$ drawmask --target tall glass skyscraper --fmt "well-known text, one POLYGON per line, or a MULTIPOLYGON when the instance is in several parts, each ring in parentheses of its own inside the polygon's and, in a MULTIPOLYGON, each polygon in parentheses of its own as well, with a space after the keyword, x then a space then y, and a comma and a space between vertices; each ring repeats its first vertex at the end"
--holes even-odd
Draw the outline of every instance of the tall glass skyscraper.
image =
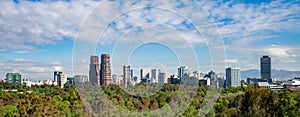
POLYGON ((271 58, 268 56, 262 56, 264 57, 260 58, 260 65, 261 69, 260 67, 261 75, 261 79, 262 79, 266 80, 271 81, 272 77, 271 76, 271 58))
POLYGON ((232 68, 228 67, 227 69, 226 67, 226 86, 231 87, 235 87, 240 86, 240 77, 241 77, 240 73, 240 69, 238 68, 232 68))

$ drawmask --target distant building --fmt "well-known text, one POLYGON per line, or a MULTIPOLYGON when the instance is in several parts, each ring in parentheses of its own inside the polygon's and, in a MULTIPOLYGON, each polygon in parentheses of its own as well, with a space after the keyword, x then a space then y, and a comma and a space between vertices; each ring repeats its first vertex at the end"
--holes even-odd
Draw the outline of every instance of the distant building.
POLYGON ((134 82, 137 83, 138 83, 138 77, 136 76, 134 76, 133 79, 134 82))
POLYGON ((120 80, 122 79, 120 79, 118 74, 113 74, 112 77, 112 83, 115 84, 120 84, 120 80))
POLYGON ((257 83, 258 82, 267 82, 269 81, 265 79, 253 78, 247 78, 247 81, 246 81, 248 85, 253 84, 253 85, 257 83))
POLYGON ((61 74, 58 74, 57 81, 58 87, 59 85, 62 89, 64 87, 67 82, 67 75, 63 73, 59 73, 61 74))
POLYGON ((21 85, 21 74, 19 73, 8 73, 7 72, 5 81, 8 83, 15 83, 21 85))
POLYGON ((88 76, 84 75, 76 75, 72 78, 74 78, 74 82, 75 84, 82 83, 89 82, 89 80, 88 76))
POLYGON ((158 84, 162 84, 167 83, 166 73, 159 73, 158 78, 158 84))
POLYGON ((213 71, 210 71, 209 73, 204 76, 204 78, 208 78, 210 81, 210 85, 215 86, 216 86, 218 89, 220 84, 219 83, 217 74, 213 71))
POLYGON ((264 57, 260 58, 260 64, 261 78, 262 79, 268 80, 270 82, 272 81, 271 72, 271 58, 268 56, 262 56, 264 57))
POLYGON ((61 74, 63 72, 59 71, 54 71, 54 78, 53 79, 56 83, 57 81, 58 74, 61 74))
POLYGON ((262 88, 270 88, 270 84, 267 82, 257 82, 256 85, 257 87, 262 88))
POLYGON ((178 78, 173 77, 176 75, 171 75, 169 79, 168 77, 168 83, 171 84, 180 84, 181 82, 182 81, 178 78))
POLYGON ((111 74, 110 59, 110 58, 109 54, 102 54, 101 57, 100 73, 100 83, 101 85, 105 84, 103 85, 108 85, 112 83, 111 74))
POLYGON ((68 77, 67 80, 68 81, 64 84, 67 85, 67 84, 70 85, 75 85, 74 78, 72 77, 68 77))
POLYGON ((150 73, 148 69, 140 69, 140 74, 141 82, 146 83, 150 83, 150 73))
POLYGON ((232 68, 228 67, 227 69, 226 67, 226 86, 231 87, 235 87, 240 86, 240 80, 241 82, 240 77, 241 77, 240 73, 240 69, 238 68, 232 68))
POLYGON ((152 69, 151 72, 151 83, 158 83, 158 79, 160 71, 159 69, 152 69))
POLYGON ((182 66, 178 68, 178 73, 177 77, 180 79, 184 78, 185 77, 189 77, 189 68, 184 66, 182 66))
POLYGON ((100 83, 100 78, 99 63, 99 57, 97 56, 91 56, 90 59, 90 63, 89 76, 89 80, 91 84, 98 85, 99 87, 100 83))
POLYGON ((129 76, 131 76, 130 71, 131 73, 130 66, 123 66, 123 80, 125 84, 125 87, 127 87, 130 82, 131 77, 129 76))
POLYGON ((200 78, 199 81, 199 86, 210 86, 210 78, 200 78))
POLYGON ((296 78, 294 78, 294 79, 286 81, 285 83, 284 81, 284 85, 293 86, 300 86, 300 79, 296 78))

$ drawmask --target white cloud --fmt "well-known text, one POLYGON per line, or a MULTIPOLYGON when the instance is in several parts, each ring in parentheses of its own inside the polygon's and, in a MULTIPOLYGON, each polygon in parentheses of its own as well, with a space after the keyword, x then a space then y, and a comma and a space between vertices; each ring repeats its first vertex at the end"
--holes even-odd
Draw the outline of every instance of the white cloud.
POLYGON ((294 30, 300 28, 300 23, 299 19, 300 15, 300 8, 299 4, 292 1, 287 2, 283 1, 272 1, 268 3, 250 4, 241 3, 237 3, 233 1, 229 1, 224 3, 223 2, 209 1, 199 1, 200 5, 210 13, 219 28, 222 35, 225 39, 229 40, 234 45, 241 45, 239 46, 249 45, 259 40, 271 38, 278 36, 273 32, 280 32, 286 30, 294 30))
POLYGON ((68 2, 62 1, 46 2, 42 2, 20 1, 17 5, 12 1, 0 1, 0 33, 1 37, 0 42, 0 48, 8 49, 23 50, 21 51, 16 51, 20 53, 30 50, 35 50, 36 48, 32 45, 37 45, 54 44, 58 43, 65 37, 75 37, 76 32, 82 19, 90 10, 96 6, 100 2, 88 1, 76 1, 68 2))

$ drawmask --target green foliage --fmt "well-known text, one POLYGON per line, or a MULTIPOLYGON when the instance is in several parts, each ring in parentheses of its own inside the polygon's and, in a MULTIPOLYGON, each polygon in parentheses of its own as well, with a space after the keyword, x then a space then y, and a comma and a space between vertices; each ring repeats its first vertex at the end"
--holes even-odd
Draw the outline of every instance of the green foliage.
MULTIPOLYGON (((187 91, 179 91, 179 85, 169 84, 164 84, 156 94, 143 97, 129 94, 117 85, 102 86, 98 87, 87 84, 77 87, 69 85, 65 88, 50 85, 26 87, 13 84, 1 84, 0 86, 0 116, 69 116, 73 117, 84 116, 133 116, 138 113, 138 116, 155 116, 159 117, 168 116, 179 116, 188 117, 199 116, 200 112, 202 112, 201 105, 206 102, 205 97, 213 98, 216 90, 211 87, 205 86, 198 87, 197 91, 190 100, 185 99, 182 95, 189 94, 187 91), (171 100, 178 100, 180 104, 184 104, 188 101, 192 102, 183 108, 179 107, 170 106, 171 100), (172 113, 172 109, 186 109, 182 114, 172 113), (160 114, 154 111, 162 108, 166 108, 166 113, 160 114), (92 106, 92 110, 88 110, 83 103, 82 99, 87 103, 92 106), (12 89, 17 88, 18 92, 7 91, 2 91, 2 89, 12 89), (92 115, 97 112, 100 115, 92 115), (112 100, 109 103, 106 99, 112 100), (129 111, 120 111, 124 109, 129 111), (82 98, 78 95, 82 94, 82 98), (111 105, 119 105, 116 107, 111 105), (93 113, 88 113, 92 111, 93 113)), ((234 88, 226 87, 223 88, 220 96, 213 105, 214 108, 208 112, 206 116, 213 117, 254 117, 258 116, 273 117, 282 117, 287 116, 294 117, 300 115, 300 92, 298 91, 293 92, 284 90, 277 93, 267 89, 262 89, 250 87, 243 88, 241 87, 234 88)), ((141 88, 148 87, 147 84, 139 84, 137 87, 141 88)), ((139 93, 146 92, 143 90, 138 88, 133 90, 139 93)), ((154 89, 158 89, 158 86, 153 85, 154 89)))
MULTIPOLYGON (((17 87, 17 92, 12 91, 8 91, 8 92, 0 90, 0 117, 5 116, 10 116, 8 117, 15 116, 83 116, 83 111, 82 102, 74 86, 70 86, 64 89, 62 89, 56 86, 44 85, 46 86, 35 86, 29 87, 21 86, 17 87)), ((13 84, 1 84, 3 89, 7 88, 11 88, 13 84)))

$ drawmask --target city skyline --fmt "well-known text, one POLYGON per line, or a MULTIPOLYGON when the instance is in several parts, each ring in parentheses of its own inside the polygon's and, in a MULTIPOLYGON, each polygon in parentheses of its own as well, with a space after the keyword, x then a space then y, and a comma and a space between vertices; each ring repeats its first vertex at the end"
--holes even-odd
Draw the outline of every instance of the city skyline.
MULTIPOLYGON (((23 1, 0 1, 0 35, 2 36, 0 40, 0 65, 5 67, 0 67, 0 78, 4 80, 6 72, 18 72, 22 73, 22 77, 33 79, 52 79, 53 75, 53 71, 62 71, 70 76, 77 75, 89 75, 73 73, 72 66, 77 63, 72 62, 75 38, 80 25, 84 18, 94 8, 100 5, 100 1, 49 1, 45 2, 23 1)), ((299 63, 300 59, 299 20, 300 13, 299 2, 289 1, 271 1, 247 2, 241 1, 237 2, 227 1, 223 2, 205 1, 198 1, 198 6, 208 12, 209 15, 219 30, 223 40, 226 54, 224 61, 217 61, 225 63, 223 74, 226 66, 234 66, 239 67, 243 70, 254 69, 260 69, 259 58, 264 55, 269 55, 272 59, 272 69, 282 69, 296 71, 300 71, 299 63)), ((182 65, 189 66, 175 61, 176 57, 173 52, 163 45, 152 44, 144 45, 133 53, 128 63, 120 63, 119 68, 114 64, 118 57, 112 59, 112 73, 122 74, 122 65, 130 65, 134 66, 139 65, 134 72, 139 72, 139 68, 146 68, 158 62, 160 66, 169 66, 164 71, 171 73, 176 74, 177 68, 182 65), (146 52, 150 53, 147 55, 143 54, 146 52), (172 62, 167 61, 174 58, 172 62), (156 60, 153 56, 157 56, 156 60), (149 61, 148 65, 145 61, 149 61)), ((178 28, 182 29, 184 38, 182 38, 173 32, 168 30, 161 30, 159 31, 170 33, 171 37, 175 36, 172 41, 177 42, 176 40, 186 40, 192 44, 196 54, 200 56, 197 60, 200 66, 199 71, 205 73, 211 70, 211 60, 208 48, 202 38, 194 34, 188 23, 179 18, 179 20, 168 21, 178 28)), ((131 28, 132 19, 139 21, 143 21, 147 18, 154 22, 158 20, 150 13, 160 13, 162 12, 146 9, 139 12, 133 12, 129 13, 127 18, 122 17, 114 22, 116 23, 108 28, 112 33, 120 31, 121 33, 125 29, 131 28), (142 14, 147 12, 148 15, 142 14)), ((113 55, 114 42, 117 41, 112 37, 108 37, 100 43, 95 50, 94 54, 106 53, 113 55)), ((140 35, 151 36, 143 33, 139 34, 141 31, 148 32, 158 32, 155 30, 149 30, 151 26, 141 27, 132 28, 134 31, 124 35, 125 42, 119 42, 124 45, 126 40, 135 37, 140 40, 140 35)), ((89 57, 92 53, 86 53, 87 58, 80 61, 86 65, 84 67, 87 74, 89 67, 89 57)), ((168 13, 163 14, 174 18, 179 17, 168 13)), ((175 48, 179 50, 186 48, 183 43, 180 47, 175 48)), ((122 7, 128 2, 116 3, 122 7)), ((186 6, 182 5, 177 8, 185 8, 189 10, 186 6)), ((110 12, 111 8, 106 8, 106 12, 110 12)), ((183 57, 182 60, 188 61, 188 59, 183 57)), ((152 33, 157 34, 162 32, 152 33)))

